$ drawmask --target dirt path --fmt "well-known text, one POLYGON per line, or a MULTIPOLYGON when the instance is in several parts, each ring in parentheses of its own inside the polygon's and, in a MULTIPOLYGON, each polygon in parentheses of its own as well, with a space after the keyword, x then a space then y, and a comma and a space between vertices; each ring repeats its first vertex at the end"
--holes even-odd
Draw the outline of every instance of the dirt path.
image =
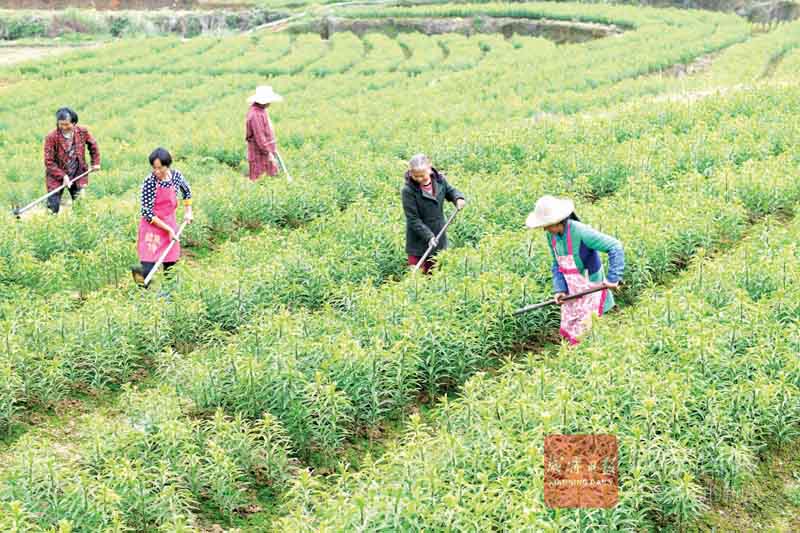
POLYGON ((771 57, 765 69, 760 78, 765 79, 771 78, 776 71, 778 67, 783 60, 794 48, 788 48, 781 51, 775 56, 771 57))
POLYGON ((725 49, 711 53, 702 55, 691 62, 686 64, 680 63, 667 68, 660 72, 648 75, 651 76, 665 75, 677 78, 683 78, 706 72, 710 69, 714 61, 725 49))
MULTIPOLYGON (((86 46, 19 46, 9 45, 7 46, 0 46, 0 66, 5 66, 26 61, 35 60, 50 56, 63 54, 86 46)), ((97 46, 96 44, 90 46, 97 46)))

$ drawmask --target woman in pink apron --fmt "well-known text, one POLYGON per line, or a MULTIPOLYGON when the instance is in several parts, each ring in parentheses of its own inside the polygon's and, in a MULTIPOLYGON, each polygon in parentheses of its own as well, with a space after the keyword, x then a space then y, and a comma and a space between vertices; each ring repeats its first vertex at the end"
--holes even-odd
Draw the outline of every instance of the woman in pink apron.
POLYGON ((561 306, 561 321, 560 334, 572 344, 577 344, 591 325, 591 314, 601 316, 614 306, 614 299, 610 289, 618 288, 624 269, 624 252, 620 241, 597 231, 579 220, 574 211, 573 201, 549 196, 544 196, 537 201, 534 211, 529 214, 525 224, 531 228, 543 228, 548 236, 548 245, 553 257, 552 271, 555 299, 561 306), (606 288, 576 299, 561 301, 566 295, 585 291, 600 286, 606 288), (603 266, 598 252, 608 253, 608 276, 604 274, 603 266))
MULTIPOLYGON (((176 216, 178 201, 177 196, 180 191, 184 204, 184 220, 188 222, 192 221, 191 189, 179 171, 171 169, 172 159, 170 153, 165 148, 158 148, 150 154, 149 159, 153 171, 144 181, 141 196, 141 218, 138 231, 138 254, 142 266, 132 269, 135 280, 143 285, 146 278, 163 252, 172 240, 176 240, 177 223, 176 216)), ((176 263, 180 256, 180 245, 177 241, 165 258, 163 264, 166 271, 176 263)))

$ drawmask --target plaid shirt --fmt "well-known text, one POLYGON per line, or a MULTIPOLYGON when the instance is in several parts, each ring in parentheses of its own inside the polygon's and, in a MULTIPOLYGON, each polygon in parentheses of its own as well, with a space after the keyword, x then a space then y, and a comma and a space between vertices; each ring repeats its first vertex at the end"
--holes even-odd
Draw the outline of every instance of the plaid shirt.
POLYGON ((267 110, 253 104, 248 111, 246 121, 246 139, 248 146, 249 176, 251 180, 256 180, 265 173, 271 176, 277 175, 278 168, 275 162, 268 156, 277 151, 275 134, 267 110))
MULTIPOLYGON (((46 179, 48 192, 62 185, 64 176, 69 175, 70 149, 70 140, 66 139, 59 130, 55 129, 46 136, 44 143, 44 162, 46 170, 46 179)), ((86 148, 90 151, 92 165, 100 165, 100 154, 98 144, 85 127, 74 126, 72 141, 74 153, 78 161, 77 169, 72 177, 82 174, 88 170, 85 155, 86 148)), ((78 181, 78 186, 85 187, 88 183, 88 176, 78 181)))

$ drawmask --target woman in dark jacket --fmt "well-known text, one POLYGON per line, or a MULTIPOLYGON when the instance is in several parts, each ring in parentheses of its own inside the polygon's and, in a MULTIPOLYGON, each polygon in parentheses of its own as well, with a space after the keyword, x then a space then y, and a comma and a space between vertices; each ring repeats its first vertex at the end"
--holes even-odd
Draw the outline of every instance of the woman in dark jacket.
POLYGON ((420 268, 427 274, 433 265, 431 257, 448 246, 445 232, 437 242, 436 236, 446 223, 444 212, 444 201, 448 200, 454 203, 459 210, 465 206, 465 199, 463 194, 446 182, 446 177, 432 167, 430 159, 423 154, 417 154, 410 159, 409 168, 405 175, 405 184, 402 189, 402 199, 406 222, 406 251, 408 255, 408 264, 412 266, 417 264, 430 245, 434 247, 430 256, 420 268))

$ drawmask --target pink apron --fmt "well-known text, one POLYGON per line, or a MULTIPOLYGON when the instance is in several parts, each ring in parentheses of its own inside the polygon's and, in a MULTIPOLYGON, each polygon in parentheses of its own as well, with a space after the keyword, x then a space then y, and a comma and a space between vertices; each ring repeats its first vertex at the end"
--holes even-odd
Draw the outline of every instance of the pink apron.
MULTIPOLYGON (((138 240, 138 254, 141 262, 157 262, 160 255, 168 245, 170 241, 168 232, 150 223, 143 217, 139 223, 138 240)), ((164 187, 156 186, 156 194, 153 212, 160 220, 177 231, 176 211, 177 207, 177 193, 175 187, 164 187)), ((180 244, 176 242, 163 262, 176 262, 180 256, 180 244)))
MULTIPOLYGON (((607 289, 565 302, 561 305, 561 319, 560 334, 572 344, 578 344, 580 337, 590 326, 590 316, 593 312, 602 317, 607 292, 607 289)), ((563 274, 566 281, 569 293, 573 294, 591 289, 596 285, 589 281, 588 277, 581 274, 577 268, 573 254, 572 242, 569 223, 566 223, 567 255, 559 256, 556 246, 555 236, 552 237, 552 245, 559 268, 559 272, 563 274)))

